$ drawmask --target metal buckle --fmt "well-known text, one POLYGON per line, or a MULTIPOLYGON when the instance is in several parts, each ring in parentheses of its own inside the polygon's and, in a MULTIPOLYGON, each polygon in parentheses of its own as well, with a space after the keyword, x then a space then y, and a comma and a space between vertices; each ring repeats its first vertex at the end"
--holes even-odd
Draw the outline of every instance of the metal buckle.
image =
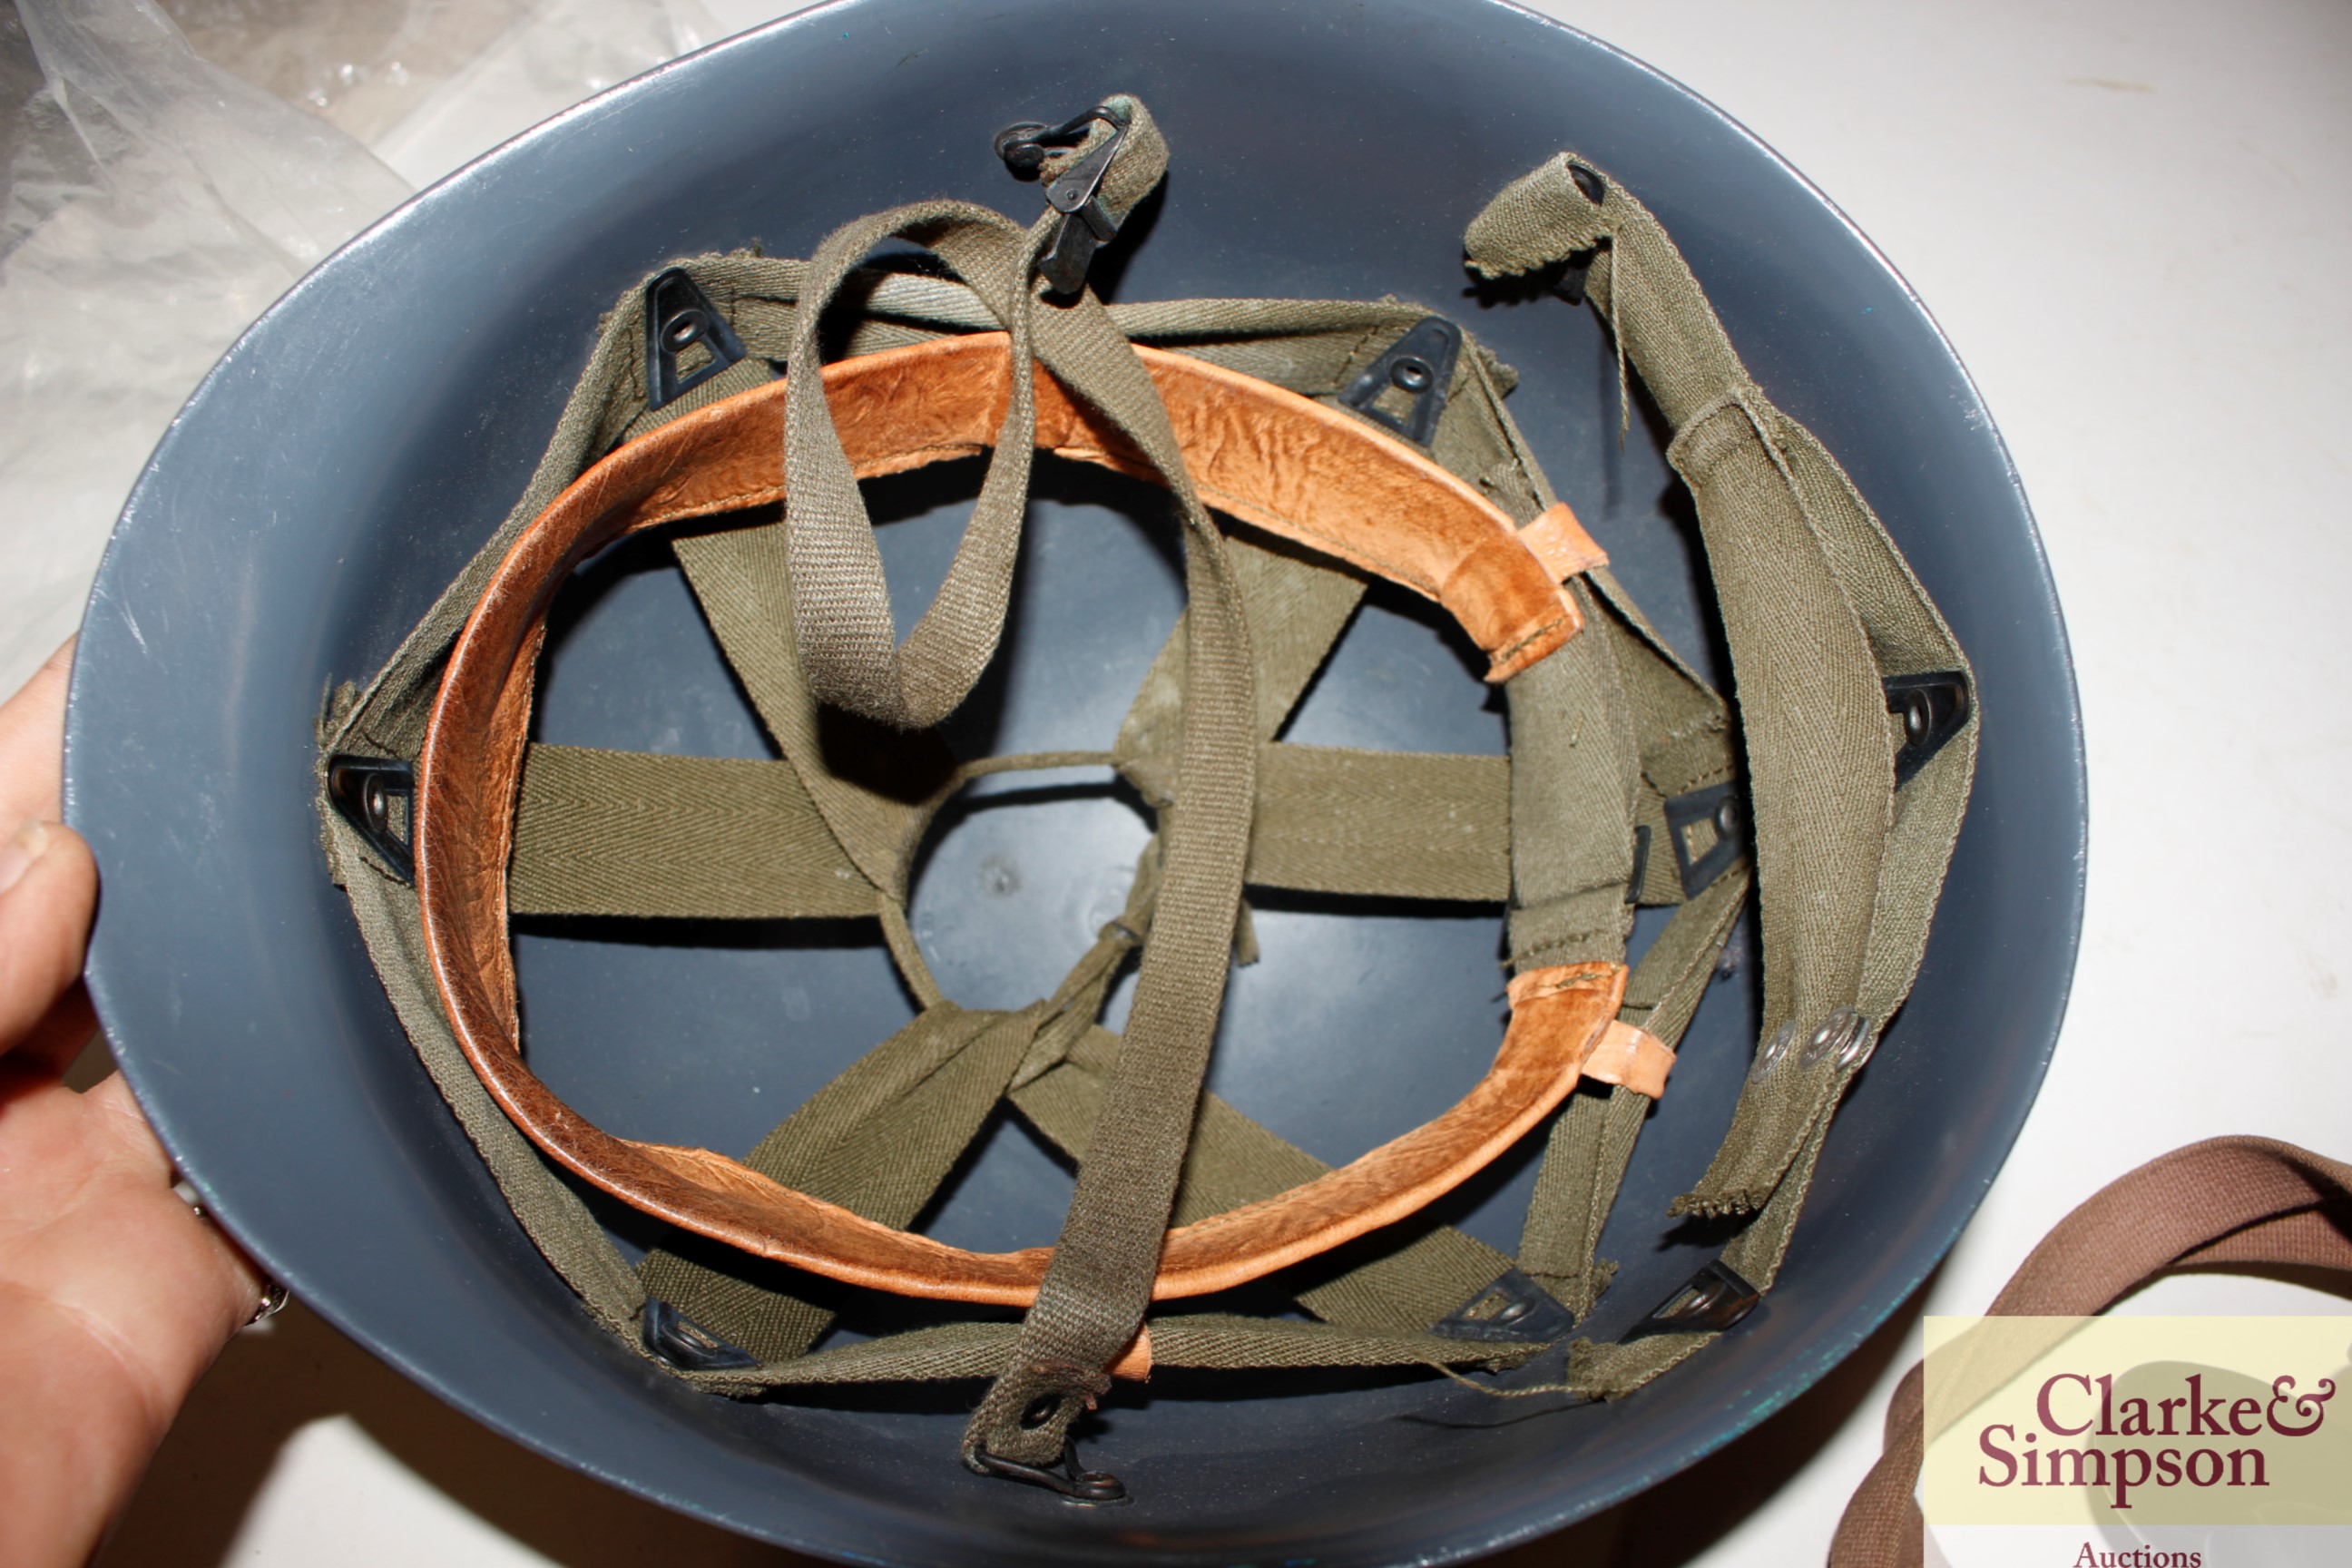
POLYGON ((1119 233, 1119 220, 1112 216, 1098 199, 1102 181, 1122 148, 1131 121, 1122 110, 1101 103, 1059 126, 1021 121, 997 132, 994 150, 1014 174, 1033 178, 1041 169, 1048 151, 1076 146, 1097 121, 1111 126, 1111 132, 1093 150, 1073 163, 1045 186, 1046 201, 1057 218, 1038 269, 1053 297, 1074 297, 1083 289, 1095 251, 1119 233))
POLYGON ((414 882, 414 862, 411 839, 414 830, 414 774, 412 765, 403 761, 339 753, 328 759, 326 772, 328 796, 337 812, 391 868, 403 882, 414 882), (408 804, 404 821, 397 832, 393 822, 392 802, 396 798, 408 804))
POLYGON ((656 276, 646 287, 645 305, 646 340, 646 384, 647 410, 656 410, 742 361, 747 352, 724 315, 683 268, 672 268, 656 276), (698 344, 709 358, 691 372, 679 374, 681 356, 698 344))
POLYGON ((1126 1504, 1133 1500, 1123 1484, 1114 1474, 1084 1470, 1079 1465, 1075 1440, 1066 1436, 1063 1452, 1056 1467, 1032 1466, 995 1456, 980 1447, 968 1453, 969 1461, 982 1472, 1049 1489, 1076 1506, 1110 1506, 1126 1504))
POLYGON ((1340 401, 1370 419, 1420 445, 1430 445, 1444 408, 1462 340, 1461 328, 1441 317, 1430 316, 1403 333, 1340 395, 1340 401), (1392 388, 1408 394, 1413 401, 1402 420, 1375 406, 1377 399, 1392 388))
POLYGON ((1722 1331, 1742 1321, 1761 1303, 1761 1292, 1718 1258, 1699 1268, 1686 1282, 1622 1335, 1619 1342, 1629 1343, 1659 1334, 1722 1331))

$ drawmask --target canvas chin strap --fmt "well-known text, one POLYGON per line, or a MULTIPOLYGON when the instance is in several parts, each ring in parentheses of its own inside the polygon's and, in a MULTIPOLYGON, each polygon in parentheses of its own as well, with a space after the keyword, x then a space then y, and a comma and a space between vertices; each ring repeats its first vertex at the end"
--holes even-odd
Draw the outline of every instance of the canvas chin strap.
POLYGON ((1046 184, 1048 214, 1028 231, 967 204, 925 203, 845 226, 806 262, 709 256, 666 270, 615 310, 523 500, 368 688, 339 692, 320 727, 324 842, 404 1028, 533 1240, 601 1321, 678 1375, 727 1394, 844 1381, 992 1378, 962 1446, 968 1464, 1100 1503, 1125 1494, 1072 1457, 1069 1426, 1119 1376, 1171 1366, 1514 1366, 1565 1338, 1609 1282, 1595 1247, 1642 1124, 1754 881, 1762 897, 1766 1036, 1725 1148, 1684 1207, 1751 1217, 1719 1261, 1621 1344, 1574 1343, 1562 1386, 1590 1396, 1628 1393, 1733 1323, 1776 1272, 1834 1106, 1910 983, 1967 793, 1976 730, 1965 662, 1881 528, 1826 453, 1754 385, 1655 219, 1602 175, 1564 154, 1505 191, 1470 229, 1470 264, 1489 274, 1586 262, 1588 291, 1676 433, 1669 456, 1692 486, 1739 684, 1746 794, 1731 710, 1660 641, 1531 460, 1501 403, 1513 374, 1450 321, 1396 301, 1179 301, 1106 308, 1069 275, 1159 179, 1166 147, 1140 103, 1117 97, 1064 127, 1013 127, 1001 146, 1046 184), (614 1138, 569 1110, 524 1063, 508 921, 531 914, 877 919, 922 1011, 741 1157, 614 1138), (1244 886, 1507 903, 1510 1022, 1494 1067, 1467 1098, 1415 1131, 1334 1171, 1201 1089, 1229 963, 1251 954, 1244 886), (1000 639, 1034 452, 1157 479, 1182 525, 1189 608, 1107 750, 957 762, 931 727, 967 695, 1000 639), (904 913, 917 847, 943 802, 982 773, 1077 763, 1115 767, 1159 817, 1126 907, 1053 994, 1020 1010, 962 1009, 932 978, 904 913), (780 757, 770 763, 645 755, 530 743, 528 717, 546 609, 575 564, 620 536, 661 528, 780 757), (1509 760, 1308 748, 1276 737, 1374 577, 1433 600, 1459 623, 1508 696, 1509 760), (907 1229, 1003 1102, 1078 1163, 1076 1192, 1055 1247, 977 1255, 907 1229), (938 596, 900 643, 859 481, 986 452, 980 501, 938 596), (889 1292, 1027 1309, 1022 1323, 970 1321, 816 1352, 833 1314, 751 1258, 889 1292), (1551 1137, 1517 1260, 1423 1217, 1425 1207, 1549 1117, 1551 1137), (1257 1279, 1377 1231, 1388 1243, 1295 1295, 1316 1321, 1149 1310, 1257 1279), (560 1172, 669 1223, 680 1239, 630 1270, 560 1172), (865 253, 892 236, 928 245, 953 276, 859 270, 865 253), (1630 972, 1624 948, 1636 903, 1679 906, 1630 972), (1131 1016, 1117 1036, 1096 1022, 1113 980, 1139 959, 1131 1016), (819 319, 848 321, 847 357, 819 365, 819 319))

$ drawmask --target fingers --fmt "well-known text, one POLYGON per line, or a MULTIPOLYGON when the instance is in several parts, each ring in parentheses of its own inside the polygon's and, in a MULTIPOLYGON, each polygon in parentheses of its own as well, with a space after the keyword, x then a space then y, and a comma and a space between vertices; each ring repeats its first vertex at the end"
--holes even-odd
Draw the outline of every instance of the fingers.
MULTIPOLYGON (((120 1511, 189 1389, 260 1298, 254 1272, 215 1228, 172 1194, 166 1161, 118 1077, 79 1097, 56 1085, 20 1101, 0 1128, 0 1155, 16 1160, 17 1175, 48 1176, 51 1192, 19 1195, 0 1237, 0 1562, 64 1565, 87 1562, 110 1518, 120 1511)), ((0 1184, 0 1212, 11 1194, 0 1184)))
POLYGON ((0 707, 0 828, 33 816, 52 821, 62 819, 61 791, 64 709, 75 641, 69 637, 17 693, 0 707))
POLYGON ((58 823, 26 819, 0 847, 0 1055, 5 1055, 34 1035, 78 984, 95 905, 98 870, 87 847, 76 833, 58 823))
POLYGON ((141 1201, 159 1192, 166 1202, 142 1205, 153 1227, 153 1243, 140 1251, 143 1262, 123 1283, 118 1300, 141 1304, 142 1314, 135 1338, 160 1384, 173 1392, 172 1409, 234 1331, 250 1319, 261 1299, 261 1273, 212 1222, 197 1217, 170 1189, 172 1164, 120 1073, 116 1072, 80 1096, 80 1110, 113 1146, 110 1170, 123 1180, 127 1194, 141 1201))

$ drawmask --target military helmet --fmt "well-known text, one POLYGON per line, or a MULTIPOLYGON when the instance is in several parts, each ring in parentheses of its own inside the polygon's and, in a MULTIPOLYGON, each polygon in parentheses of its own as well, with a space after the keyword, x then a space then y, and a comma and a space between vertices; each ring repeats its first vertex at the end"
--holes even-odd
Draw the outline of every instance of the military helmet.
POLYGON ((207 1205, 308 1302, 493 1426, 670 1502, 810 1549, 913 1561, 1273 1552, 1335 1563, 1464 1555, 1568 1521, 1723 1443, 1874 1327, 1948 1245, 2031 1100, 2072 958, 2080 785, 2063 643, 2024 507, 1973 393, 1915 300, 1817 195, 1704 105, 1586 40, 1500 8, 1377 16, 1331 54, 1292 16, 1121 22, 1042 5, 1021 31, 876 3, 815 12, 705 53, 533 132, 400 212, 300 285, 225 361, 158 454, 109 553, 76 681, 68 787, 109 879, 91 978, 128 1073, 207 1205), (921 34, 940 58, 887 78, 878 39, 921 34))

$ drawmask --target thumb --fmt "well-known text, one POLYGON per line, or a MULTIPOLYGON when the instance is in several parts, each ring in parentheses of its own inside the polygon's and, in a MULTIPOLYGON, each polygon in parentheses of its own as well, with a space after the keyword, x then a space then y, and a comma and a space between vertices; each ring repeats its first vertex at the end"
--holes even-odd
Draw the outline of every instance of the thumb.
POLYGON ((68 827, 36 817, 25 821, 0 847, 0 1057, 25 1040, 79 981, 97 898, 97 866, 85 842, 68 827))

